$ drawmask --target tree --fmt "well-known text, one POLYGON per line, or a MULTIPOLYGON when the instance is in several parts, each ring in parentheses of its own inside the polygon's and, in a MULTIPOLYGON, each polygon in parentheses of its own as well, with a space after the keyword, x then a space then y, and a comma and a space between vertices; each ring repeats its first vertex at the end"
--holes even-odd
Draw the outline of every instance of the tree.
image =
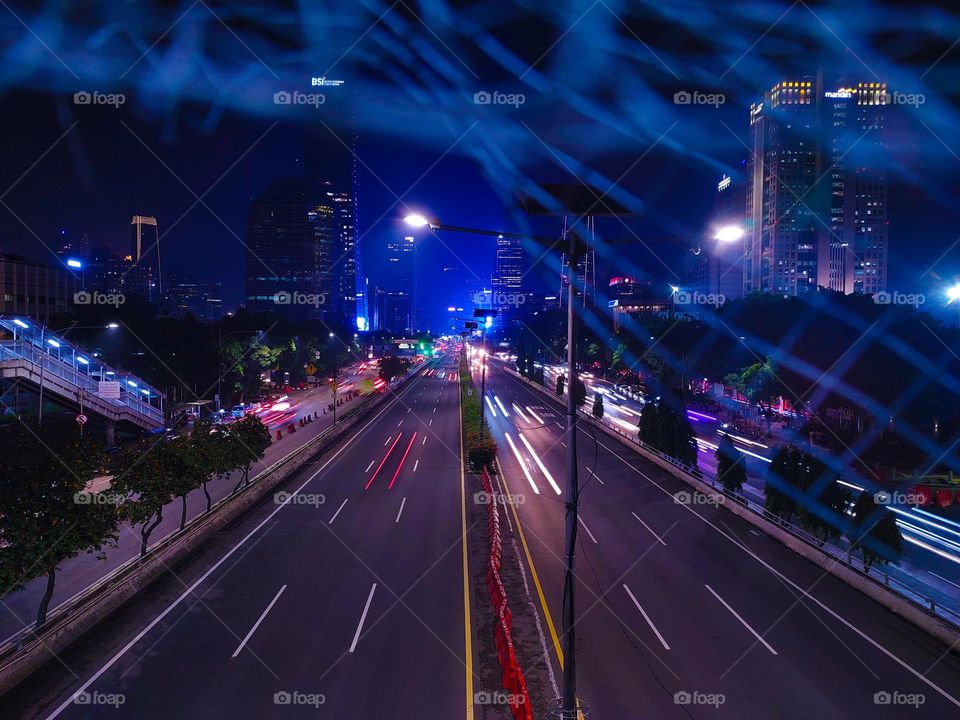
POLYGON ((140 558, 145 557, 150 536, 162 520, 164 507, 175 498, 180 490, 180 486, 172 476, 167 462, 171 454, 165 450, 165 441, 155 438, 147 438, 125 447, 115 456, 113 472, 113 488, 124 500, 122 507, 123 514, 132 524, 140 526, 141 543, 140 558))
POLYGON ((869 572, 870 567, 877 565, 884 565, 890 562, 897 563, 902 555, 902 536, 896 524, 895 516, 887 507, 877 504, 872 493, 865 490, 859 496, 854 507, 854 523, 857 529, 855 537, 850 538, 852 548, 860 549, 865 571, 869 572))
POLYGON ((90 433, 82 436, 76 423, 48 421, 42 426, 21 420, 4 429, 0 452, 0 585, 4 592, 13 592, 35 577, 46 575, 47 583, 37 611, 37 631, 45 625, 48 607, 54 591, 58 567, 65 560, 84 553, 95 553, 102 558, 104 545, 116 544, 119 519, 117 505, 112 494, 84 492, 88 482, 101 473, 104 462, 104 447, 93 439, 90 433))
POLYGON ((587 390, 585 384, 578 375, 575 379, 575 403, 577 407, 581 407, 585 404, 587 397, 587 390))
POLYGON ((768 357, 762 362, 755 363, 743 369, 739 377, 733 375, 726 377, 728 381, 732 380, 734 387, 747 397, 751 404, 756 404, 765 417, 768 436, 771 432, 773 400, 787 394, 786 389, 780 381, 778 375, 778 371, 775 361, 768 357))
POLYGON ((595 401, 593 407, 592 413, 594 417, 598 419, 602 419, 604 415, 603 397, 598 391, 595 395, 595 401))
POLYGON ((387 383, 406 372, 410 365, 410 361, 406 358, 402 358, 394 355, 382 357, 380 363, 379 377, 387 383))
POLYGON ((565 381, 564 375, 558 374, 556 382, 556 388, 555 390, 557 397, 561 397, 564 393, 565 381))
POLYGON ((260 419, 255 416, 247 416, 228 426, 227 434, 230 443, 228 451, 228 464, 233 463, 233 468, 238 468, 242 470, 242 476, 235 489, 239 489, 241 482, 244 486, 249 483, 249 476, 252 465, 264 458, 266 449, 271 443, 270 432, 260 419))
POLYGON ((717 479, 729 493, 740 494, 747 477, 746 464, 744 456, 734 445, 729 435, 723 434, 715 454, 717 461, 717 479))
POLYGON ((784 446, 777 451, 768 467, 767 478, 764 488, 766 510, 789 523, 797 509, 796 502, 789 492, 790 488, 797 490, 802 489, 801 468, 801 453, 792 446, 784 446))
POLYGON ((840 521, 844 516, 849 499, 848 495, 836 481, 836 476, 820 459, 809 453, 803 453, 801 460, 801 482, 806 494, 799 509, 798 517, 800 524, 822 542, 841 536, 840 521))
POLYGON ((638 427, 639 440, 688 467, 697 468, 697 453, 696 436, 686 414, 685 406, 677 393, 662 399, 646 403, 642 411, 638 427))

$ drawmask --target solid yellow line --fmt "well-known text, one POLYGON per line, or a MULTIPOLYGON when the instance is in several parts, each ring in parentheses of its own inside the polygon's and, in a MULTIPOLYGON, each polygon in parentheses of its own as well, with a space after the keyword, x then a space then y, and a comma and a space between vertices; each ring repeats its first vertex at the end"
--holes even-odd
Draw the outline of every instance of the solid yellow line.
POLYGON ((470 613, 470 601, 467 538, 466 501, 462 416, 462 390, 458 381, 458 392, 460 435, 461 504, 462 538, 463 580, 463 598, 465 623, 466 691, 466 720, 473 720, 474 714, 472 628, 470 613))
MULTIPOLYGON (((510 501, 510 506, 514 516, 519 535, 537 592, 539 598, 544 611, 545 617, 558 659, 561 671, 565 663, 561 646, 549 608, 547 604, 529 548, 526 541, 521 522, 514 503, 510 501)), ((496 463, 508 497, 512 496, 504 473, 498 457, 496 463)))

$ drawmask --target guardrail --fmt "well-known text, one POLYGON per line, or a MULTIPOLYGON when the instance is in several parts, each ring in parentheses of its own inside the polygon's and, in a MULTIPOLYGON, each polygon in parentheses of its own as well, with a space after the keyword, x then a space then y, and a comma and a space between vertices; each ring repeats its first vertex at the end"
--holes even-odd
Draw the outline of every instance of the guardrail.
MULTIPOLYGON (((361 419, 392 397, 392 392, 375 394, 337 418, 337 423, 259 472, 249 483, 213 505, 210 512, 197 516, 188 522, 184 529, 173 532, 151 545, 145 557, 134 556, 51 611, 44 629, 38 634, 33 626, 28 626, 0 644, 0 696, 20 682, 31 672, 48 660, 49 656, 65 647, 168 570, 171 564, 182 560, 198 548, 189 546, 206 540, 222 527, 239 517, 311 457, 330 448, 337 439, 355 428, 354 419, 361 419), (83 627, 69 628, 78 618, 83 627), (43 657, 27 657, 32 653, 43 657)), ((394 389, 419 375, 425 365, 421 365, 400 380, 394 389)))
MULTIPOLYGON (((931 614, 950 625, 956 633, 960 633, 960 613, 884 572, 872 566, 866 571, 852 562, 850 550, 824 541, 801 528, 767 511, 763 505, 741 495, 730 493, 714 478, 709 477, 699 470, 694 470, 671 457, 640 441, 637 434, 627 432, 613 424, 596 418, 582 410, 578 410, 578 416, 587 421, 591 425, 595 425, 646 455, 653 456, 663 463, 670 466, 674 474, 684 480, 702 483, 718 494, 777 527, 811 548, 825 555, 862 578, 890 590, 923 612, 931 614)), ((507 372, 533 386, 552 399, 558 401, 547 388, 524 377, 507 367, 507 372)))
POLYGON ((502 539, 500 529, 499 511, 491 481, 486 466, 481 473, 481 482, 487 501, 490 550, 487 567, 486 580, 496 618, 494 631, 495 635, 495 645, 501 670, 501 682, 504 689, 508 691, 508 702, 513 720, 533 720, 532 705, 524 675, 516 657, 512 637, 512 616, 509 609, 506 592, 500 576, 502 557, 502 539))

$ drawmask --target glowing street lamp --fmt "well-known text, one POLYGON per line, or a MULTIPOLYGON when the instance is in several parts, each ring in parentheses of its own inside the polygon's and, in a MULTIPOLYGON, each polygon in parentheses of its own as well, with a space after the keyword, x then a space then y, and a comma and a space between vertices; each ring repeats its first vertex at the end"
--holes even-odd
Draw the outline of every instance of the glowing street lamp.
POLYGON ((949 302, 960 301, 960 283, 959 283, 952 286, 947 289, 946 294, 949 302))
POLYGON ((404 218, 404 222, 414 228, 420 228, 428 226, 433 227, 433 225, 424 215, 417 213, 411 213, 404 218))
POLYGON ((729 225, 718 228, 715 232, 713 238, 720 243, 730 243, 738 241, 745 235, 745 230, 741 227, 734 225, 729 225))

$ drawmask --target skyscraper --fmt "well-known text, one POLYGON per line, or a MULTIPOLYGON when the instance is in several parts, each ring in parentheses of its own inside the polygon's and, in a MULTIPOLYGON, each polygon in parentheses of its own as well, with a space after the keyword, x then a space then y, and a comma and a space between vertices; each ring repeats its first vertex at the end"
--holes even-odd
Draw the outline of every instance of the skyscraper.
POLYGON ((307 126, 305 138, 304 177, 310 201, 326 198, 333 208, 333 235, 331 275, 332 299, 336 304, 335 310, 347 325, 365 331, 369 323, 369 312, 362 258, 359 227, 357 219, 357 189, 356 134, 352 127, 349 134, 337 137, 325 126, 307 126))
POLYGON ((820 75, 780 82, 767 92, 761 102, 751 105, 750 116, 753 152, 750 164, 751 182, 747 197, 747 231, 743 284, 745 292, 770 292, 795 295, 814 291, 820 286, 846 293, 875 293, 886 288, 888 231, 887 224, 884 128, 888 97, 885 83, 840 81, 827 86, 820 75))
POLYGON ((516 293, 521 291, 524 268, 524 251, 521 239, 498 236, 496 240, 496 251, 495 270, 491 282, 494 293, 516 293))
POLYGON ((163 282, 161 268, 160 242, 156 217, 136 215, 131 219, 131 234, 130 257, 134 267, 128 272, 132 282, 128 284, 136 294, 146 301, 157 302, 163 298, 163 282))
MULTIPOLYGON (((722 295, 727 301, 741 296, 743 292, 743 264, 744 247, 742 241, 727 243, 711 240, 701 243, 698 253, 687 255, 687 274, 685 290, 697 294, 722 295)), ((717 183, 714 201, 713 228, 731 227, 743 228, 745 224, 746 196, 746 184, 740 179, 724 174, 717 183)))
POLYGON ((278 312, 291 319, 308 319, 322 316, 327 298, 323 296, 323 232, 320 227, 325 215, 316 212, 316 206, 308 205, 306 188, 301 178, 284 178, 274 182, 252 201, 247 218, 245 240, 246 305, 251 312, 268 311, 278 312), (311 206, 315 213, 313 223, 309 215, 311 206))
POLYGON ((417 269, 415 237, 407 235, 387 242, 387 250, 388 274, 386 283, 390 289, 396 292, 406 293, 410 297, 412 324, 415 329, 420 329, 419 307, 420 303, 417 269))

